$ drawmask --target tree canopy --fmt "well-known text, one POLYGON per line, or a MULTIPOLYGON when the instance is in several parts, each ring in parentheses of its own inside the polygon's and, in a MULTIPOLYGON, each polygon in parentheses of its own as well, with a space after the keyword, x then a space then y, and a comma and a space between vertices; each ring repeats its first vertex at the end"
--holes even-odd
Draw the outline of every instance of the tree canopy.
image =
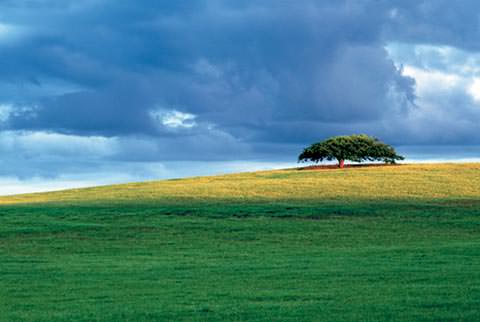
POLYGON ((345 159, 356 162, 371 161, 382 161, 386 163, 395 163, 395 161, 404 159, 404 157, 397 154, 394 148, 382 142, 376 138, 363 134, 358 135, 342 136, 333 137, 321 142, 313 144, 305 149, 299 156, 298 161, 301 162, 309 161, 316 162, 336 160, 339 162, 339 167, 343 167, 345 159))

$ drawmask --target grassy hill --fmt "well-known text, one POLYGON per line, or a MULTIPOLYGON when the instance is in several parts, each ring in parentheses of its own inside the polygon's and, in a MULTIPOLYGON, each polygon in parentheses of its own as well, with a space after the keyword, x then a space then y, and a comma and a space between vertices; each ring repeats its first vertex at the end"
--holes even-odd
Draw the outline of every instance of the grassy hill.
POLYGON ((5 197, 0 197, 0 321, 254 321, 480 321, 480 164, 442 164, 438 165, 406 165, 391 167, 352 168, 341 170, 280 170, 130 184, 5 197))

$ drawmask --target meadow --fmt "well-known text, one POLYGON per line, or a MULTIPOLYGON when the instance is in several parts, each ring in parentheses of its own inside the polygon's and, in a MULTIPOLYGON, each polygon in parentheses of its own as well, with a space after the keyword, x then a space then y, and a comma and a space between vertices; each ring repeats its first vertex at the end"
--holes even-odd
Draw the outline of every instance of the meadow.
POLYGON ((480 321, 480 164, 427 164, 321 170, 301 170, 293 169, 158 181, 4 197, 0 197, 0 321, 480 321))

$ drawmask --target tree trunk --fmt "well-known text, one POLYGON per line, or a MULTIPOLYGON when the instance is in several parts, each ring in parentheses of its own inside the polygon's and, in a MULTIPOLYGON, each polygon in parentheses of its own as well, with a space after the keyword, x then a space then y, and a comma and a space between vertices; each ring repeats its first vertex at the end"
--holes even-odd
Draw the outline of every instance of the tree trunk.
POLYGON ((340 168, 344 168, 344 160, 343 159, 339 160, 338 168, 339 167, 340 168))

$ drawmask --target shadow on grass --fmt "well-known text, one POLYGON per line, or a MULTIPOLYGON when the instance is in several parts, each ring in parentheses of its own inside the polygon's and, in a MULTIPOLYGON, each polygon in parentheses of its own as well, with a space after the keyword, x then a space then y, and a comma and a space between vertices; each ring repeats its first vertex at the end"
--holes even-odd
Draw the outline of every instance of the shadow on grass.
POLYGON ((334 217, 350 217, 354 216, 367 217, 384 216, 421 217, 468 216, 475 216, 480 215, 480 200, 442 200, 356 200, 326 201, 317 202, 309 200, 305 201, 249 201, 243 202, 223 200, 215 202, 200 202, 184 201, 168 202, 110 203, 106 202, 84 203, 74 203, 70 204, 60 203, 23 204, 0 206, 0 217, 10 214, 30 216, 45 215, 56 217, 76 216, 106 218, 132 216, 139 218, 153 216, 198 216, 212 218, 236 218, 265 217, 291 219, 324 219, 334 217))

